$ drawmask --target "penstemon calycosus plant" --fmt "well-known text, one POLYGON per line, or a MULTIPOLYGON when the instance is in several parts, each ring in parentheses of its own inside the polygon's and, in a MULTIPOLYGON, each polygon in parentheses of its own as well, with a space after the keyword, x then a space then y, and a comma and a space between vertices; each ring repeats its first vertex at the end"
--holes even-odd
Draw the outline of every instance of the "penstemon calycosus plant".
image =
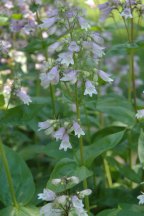
POLYGON ((144 117, 143 100, 143 47, 143 21, 144 5, 142 0, 121 0, 97 1, 92 0, 80 1, 72 0, 68 1, 64 0, 1 0, 0 5, 0 112, 1 127, 0 154, 0 216, 80 216, 143 215, 144 211, 142 206, 137 205, 136 196, 139 200, 139 204, 143 204, 144 197, 143 192, 138 197, 139 191, 143 191, 143 183, 144 143, 143 121, 144 117))

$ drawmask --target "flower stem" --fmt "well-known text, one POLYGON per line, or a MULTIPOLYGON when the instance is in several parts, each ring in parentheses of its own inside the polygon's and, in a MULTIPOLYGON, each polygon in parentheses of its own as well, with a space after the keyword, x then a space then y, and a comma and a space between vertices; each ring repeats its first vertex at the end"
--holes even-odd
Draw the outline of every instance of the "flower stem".
POLYGON ((6 174, 7 180, 9 187, 12 199, 13 204, 17 209, 19 206, 17 202, 15 192, 13 183, 9 167, 8 161, 6 156, 5 151, 3 147, 3 145, 1 139, 0 140, 0 153, 2 161, 4 168, 6 174))
POLYGON ((51 100, 52 104, 53 116, 55 117, 56 116, 56 112, 55 101, 55 96, 54 89, 52 84, 50 84, 50 88, 51 100))
MULTIPOLYGON (((75 98, 76 108, 77 120, 80 126, 81 126, 80 113, 79 102, 78 98, 78 94, 77 83, 75 85, 75 98)), ((86 165, 85 164, 84 159, 83 140, 82 136, 81 135, 79 139, 80 153, 80 161, 82 166, 86 165)), ((87 197, 85 197, 85 204, 88 214, 89 216, 90 214, 89 198, 87 197)), ((86 189, 88 188, 87 180, 85 179, 83 182, 83 188, 86 189)))

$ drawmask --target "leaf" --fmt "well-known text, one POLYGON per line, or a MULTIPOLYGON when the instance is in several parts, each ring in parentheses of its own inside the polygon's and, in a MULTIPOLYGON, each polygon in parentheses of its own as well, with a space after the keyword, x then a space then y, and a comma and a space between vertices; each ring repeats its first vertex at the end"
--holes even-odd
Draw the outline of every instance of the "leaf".
MULTIPOLYGON (((87 167, 90 167, 92 163, 95 159, 97 157, 106 151, 107 151, 115 147, 121 140, 125 132, 126 131, 122 131, 120 132, 103 137, 102 138, 95 141, 94 144, 87 146, 84 147, 84 153, 85 163, 87 167)), ((80 158, 80 154, 78 150, 77 154, 77 158, 80 158)))
MULTIPOLYGON (((47 184, 47 188, 48 188, 57 192, 61 192, 65 190, 66 189, 65 187, 60 185, 56 186, 54 186, 51 182, 51 180, 57 178, 61 178, 65 176, 69 177, 73 176, 77 176, 78 177, 80 181, 82 181, 87 178, 91 176, 92 176, 92 171, 88 170, 85 166, 78 166, 76 162, 74 160, 66 158, 65 158, 61 160, 56 164, 56 165, 50 176, 50 178, 47 184)), ((72 187, 75 185, 68 185, 67 189, 72 187)))
POLYGON ((141 130, 138 142, 138 156, 141 163, 144 164, 144 133, 142 129, 141 130))
POLYGON ((142 206, 135 205, 125 204, 127 205, 122 206, 124 205, 121 206, 117 209, 105 210, 101 212, 98 214, 96 215, 99 216, 143 216, 144 214, 144 207, 142 206))
MULTIPOLYGON (((4 148, 8 162, 14 188, 16 196, 17 201, 20 203, 25 205, 26 204, 30 201, 35 191, 35 186, 34 184, 32 175, 29 169, 23 160, 18 154, 7 147, 5 146, 4 148)), ((1 184, 0 191, 0 199, 5 205, 6 206, 12 205, 12 200, 6 175, 4 167, 2 161, 1 154, 0 156, 0 174, 1 172, 0 179, 0 186, 1 184)))
POLYGON ((0 211, 0 215, 3 216, 39 216, 40 212, 39 214, 39 209, 35 207, 28 207, 28 206, 26 207, 20 206, 19 209, 17 209, 14 207, 10 207, 4 208, 4 209, 0 211))
POLYGON ((41 112, 41 108, 43 107, 43 104, 30 104, 29 106, 25 105, 21 105, 10 109, 1 111, 0 120, 2 125, 3 124, 18 125, 23 124, 27 124, 27 123, 35 118, 37 114, 41 112))
POLYGON ((113 117, 116 120, 124 123, 132 127, 135 123, 135 114, 132 106, 124 97, 116 95, 111 95, 107 96, 101 96, 100 99, 99 97, 96 105, 96 109, 101 112, 109 114, 109 116, 113 117))
POLYGON ((5 105, 4 97, 1 93, 0 95, 0 107, 1 107, 5 105))
POLYGON ((6 26, 8 23, 8 17, 4 16, 0 16, 0 26, 6 26))

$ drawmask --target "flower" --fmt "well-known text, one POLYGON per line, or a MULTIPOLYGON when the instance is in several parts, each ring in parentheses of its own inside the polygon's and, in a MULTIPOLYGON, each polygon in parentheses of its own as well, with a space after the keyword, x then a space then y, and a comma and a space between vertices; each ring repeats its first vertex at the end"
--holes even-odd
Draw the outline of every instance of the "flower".
POLYGON ((125 8, 121 14, 121 16, 125 18, 125 19, 132 18, 133 18, 131 11, 131 9, 129 8, 125 8))
POLYGON ((105 80, 103 81, 108 82, 110 83, 114 80, 110 78, 110 75, 101 70, 98 70, 98 74, 102 80, 105 80))
POLYGON ((52 179, 52 181, 51 181, 53 185, 57 185, 61 183, 63 181, 60 179, 52 179))
POLYGON ((50 84, 57 84, 59 81, 59 74, 58 67, 56 66, 54 66, 49 72, 40 74, 41 85, 46 89, 48 87, 49 87, 50 84))
POLYGON ((80 48, 75 41, 72 41, 69 46, 68 49, 69 51, 74 52, 79 52, 80 50, 80 48))
POLYGON ((141 119, 144 118, 144 109, 141 109, 137 111, 136 116, 137 119, 141 119))
POLYGON ((47 120, 43 122, 39 122, 38 125, 39 128, 38 131, 48 129, 51 125, 50 121, 48 120, 47 120))
POLYGON ((73 195, 75 196, 72 196, 72 202, 73 208, 74 208, 77 215, 82 216, 88 216, 88 215, 84 209, 84 204, 83 206, 82 200, 80 200, 77 196, 73 195))
POLYGON ((76 137, 77 135, 79 139, 80 137, 81 136, 86 134, 84 132, 78 123, 76 122, 73 123, 73 127, 75 134, 76 137))
POLYGON ((95 2, 93 1, 95 0, 87 0, 84 2, 92 8, 95 8, 96 6, 95 2))
POLYGON ((90 189, 84 189, 86 190, 81 190, 83 191, 79 192, 79 196, 80 198, 84 198, 85 196, 89 196, 92 192, 92 190, 90 189))
POLYGON ((88 24, 87 20, 80 16, 79 15, 78 19, 80 26, 82 29, 88 30, 88 28, 92 27, 88 24))
POLYGON ((28 104, 32 102, 32 101, 30 97, 23 88, 20 89, 16 91, 16 96, 25 104, 30 105, 28 104))
POLYGON ((60 53, 58 56, 60 57, 58 59, 61 63, 62 64, 66 65, 67 67, 71 64, 74 64, 73 55, 73 53, 69 51, 67 52, 60 53))
POLYGON ((40 209, 40 216, 61 216, 62 214, 62 210, 54 208, 54 207, 53 203, 49 203, 45 205, 40 209))
POLYGON ((43 23, 38 26, 41 28, 49 28, 54 25, 57 20, 57 18, 55 17, 52 17, 42 20, 43 23))
POLYGON ((70 70, 68 71, 63 75, 65 76, 60 79, 62 81, 68 81, 72 84, 75 84, 77 81, 77 72, 74 70, 70 70))
POLYGON ((65 206, 67 202, 68 196, 64 195, 60 195, 62 196, 58 196, 55 200, 55 202, 63 206, 65 206))
POLYGON ((142 195, 137 196, 137 199, 139 199, 139 205, 142 204, 144 204, 144 193, 142 193, 142 195))
POLYGON ((80 182, 79 178, 75 176, 70 176, 72 177, 67 177, 67 181, 68 181, 74 184, 78 184, 80 182))
POLYGON ((41 199, 45 201, 51 201, 55 200, 56 196, 56 194, 52 191, 48 189, 43 189, 43 193, 39 193, 38 195, 38 199, 41 199))
POLYGON ((85 90, 84 95, 89 95, 91 98, 93 94, 97 94, 97 92, 94 85, 93 85, 91 81, 87 80, 85 84, 86 89, 85 90))
POLYGON ((55 140, 62 140, 63 137, 65 132, 65 129, 66 128, 62 127, 60 128, 54 133, 53 137, 57 139, 55 140))
POLYGON ((69 141, 69 135, 66 133, 65 133, 62 139, 62 141, 60 145, 59 150, 65 149, 63 150, 66 151, 67 151, 68 147, 70 150, 72 147, 69 141))

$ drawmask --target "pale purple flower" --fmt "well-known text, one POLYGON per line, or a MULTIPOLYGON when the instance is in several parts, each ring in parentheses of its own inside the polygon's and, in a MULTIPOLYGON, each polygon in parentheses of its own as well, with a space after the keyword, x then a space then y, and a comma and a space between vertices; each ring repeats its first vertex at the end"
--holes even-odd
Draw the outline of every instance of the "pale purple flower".
POLYGON ((65 129, 66 128, 62 127, 60 128, 54 133, 53 137, 57 140, 62 140, 65 133, 65 129))
POLYGON ((70 198, 66 195, 60 195, 62 196, 58 196, 55 200, 55 203, 58 204, 63 205, 61 206, 65 206, 67 202, 67 200, 70 198))
POLYGON ((30 97, 23 88, 20 89, 16 91, 16 96, 25 104, 30 105, 28 104, 32 102, 32 101, 30 97))
POLYGON ((58 67, 56 66, 54 66, 49 72, 40 74, 40 78, 42 87, 45 88, 49 87, 50 84, 57 84, 59 81, 59 74, 58 67))
POLYGON ((91 27, 87 20, 80 16, 78 18, 79 23, 81 28, 87 30, 91 27))
POLYGON ((53 204, 54 203, 49 203, 45 205, 40 209, 40 216, 61 216, 62 214, 62 210, 60 209, 56 209, 53 204))
POLYGON ((100 21, 103 22, 104 22, 107 17, 108 17, 111 12, 113 8, 110 6, 109 2, 104 2, 106 3, 100 4, 98 5, 99 9, 101 12, 100 21))
POLYGON ((8 53, 9 47, 10 49, 11 45, 8 41, 0 40, 0 52, 2 52, 4 54, 8 53))
POLYGON ((72 41, 69 46, 68 49, 69 51, 74 52, 79 52, 80 50, 80 48, 75 41, 72 41))
POLYGON ((96 43, 100 45, 103 45, 104 41, 104 40, 100 35, 99 33, 95 32, 94 31, 91 35, 91 36, 95 42, 96 43))
POLYGON ((39 193, 38 195, 38 199, 41 199, 45 201, 52 201, 56 198, 56 194, 51 190, 47 189, 45 189, 44 188, 43 193, 39 193))
POLYGON ((62 65, 63 64, 67 66, 67 68, 70 64, 74 64, 73 55, 73 53, 69 51, 68 52, 64 52, 59 54, 58 57, 59 55, 59 59, 58 59, 62 65))
POLYGON ((137 196, 137 199, 139 199, 139 205, 144 204, 144 193, 142 193, 142 195, 137 196))
POLYGON ((42 20, 43 23, 38 26, 41 28, 49 28, 55 24, 58 19, 55 17, 52 17, 42 20))
POLYGON ((13 3, 10 1, 6 1, 6 3, 4 5, 6 8, 11 9, 14 7, 13 3))
POLYGON ((47 77, 51 84, 57 84, 59 81, 59 73, 58 68, 59 67, 55 66, 47 73, 47 77))
POLYGON ((85 90, 84 95, 89 95, 91 98, 93 94, 97 94, 97 92, 94 85, 93 85, 91 81, 87 80, 85 84, 85 88, 86 86, 85 90))
POLYGON ((137 111, 136 116, 137 119, 143 119, 144 117, 144 109, 141 109, 137 111))
POLYGON ((63 81, 67 81, 71 83, 71 84, 75 84, 77 81, 77 72, 74 70, 69 70, 71 71, 66 71, 68 72, 64 73, 64 76, 59 80, 63 81))
POLYGON ((62 139, 62 141, 60 145, 59 150, 63 150, 62 149, 65 151, 67 151, 68 147, 70 150, 72 147, 69 141, 69 135, 66 133, 65 133, 62 139))
POLYGON ((131 11, 131 9, 129 8, 125 8, 121 14, 121 16, 125 18, 125 19, 132 18, 133 18, 131 11))
POLYGON ((51 127, 51 122, 48 120, 47 120, 43 122, 39 122, 38 125, 39 129, 37 130, 39 131, 47 129, 50 127, 51 127))
POLYGON ((76 122, 73 123, 73 127, 76 137, 77 135, 79 139, 80 137, 81 136, 85 135, 85 133, 84 132, 78 123, 76 122))
POLYGON ((84 209, 84 204, 83 206, 82 200, 81 200, 76 196, 72 196, 72 205, 75 210, 75 213, 76 211, 77 215, 82 216, 88 216, 88 215, 84 209))
POLYGON ((25 21, 23 20, 12 20, 10 26, 10 30, 13 32, 19 32, 25 25, 25 21))
POLYGON ((103 81, 108 82, 110 83, 114 80, 110 78, 110 75, 101 70, 98 70, 98 74, 102 80, 105 80, 103 81))

